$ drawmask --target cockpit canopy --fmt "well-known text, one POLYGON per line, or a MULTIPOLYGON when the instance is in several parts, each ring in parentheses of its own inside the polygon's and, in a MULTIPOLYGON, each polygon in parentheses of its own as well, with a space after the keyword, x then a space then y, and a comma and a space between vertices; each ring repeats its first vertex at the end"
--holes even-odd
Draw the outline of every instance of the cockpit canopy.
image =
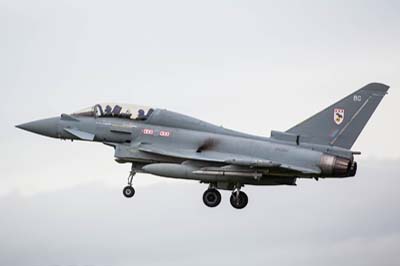
POLYGON ((142 106, 128 104, 106 103, 100 103, 102 104, 97 104, 91 107, 83 109, 72 114, 76 116, 97 117, 112 117, 129 119, 136 120, 142 120, 142 121, 146 120, 150 117, 154 110, 153 108, 142 106))

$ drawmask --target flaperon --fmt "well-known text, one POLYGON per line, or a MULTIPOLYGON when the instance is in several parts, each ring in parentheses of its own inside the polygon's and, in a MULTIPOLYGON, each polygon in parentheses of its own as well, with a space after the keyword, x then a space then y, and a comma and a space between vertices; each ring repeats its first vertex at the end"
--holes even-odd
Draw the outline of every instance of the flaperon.
POLYGON ((342 178, 356 176, 357 166, 353 156, 360 153, 350 150, 380 102, 387 93, 389 87, 379 83, 371 83, 301 123, 284 132, 272 131, 270 138, 255 136, 227 129, 181 114, 161 109, 114 103, 97 104, 81 111, 18 125, 19 128, 39 134, 55 138, 98 142, 114 147, 116 161, 120 163, 131 163, 132 167, 128 180, 128 186, 123 189, 124 196, 131 198, 136 193, 132 186, 132 179, 136 173, 146 173, 166 177, 197 180, 210 185, 203 195, 203 202, 210 207, 217 207, 221 201, 220 189, 233 191, 230 200, 233 207, 239 209, 246 207, 248 200, 247 195, 241 190, 244 185, 296 185, 296 178, 342 178))

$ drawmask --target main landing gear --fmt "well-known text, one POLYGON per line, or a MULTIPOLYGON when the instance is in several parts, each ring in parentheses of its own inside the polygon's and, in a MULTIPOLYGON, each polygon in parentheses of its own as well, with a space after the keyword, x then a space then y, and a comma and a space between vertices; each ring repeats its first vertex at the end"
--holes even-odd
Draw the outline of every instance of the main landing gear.
MULTIPOLYGON (((246 207, 248 203, 248 197, 244 192, 240 191, 241 186, 237 185, 231 195, 230 200, 231 205, 236 209, 242 209, 246 207)), ((209 189, 204 192, 203 196, 203 200, 204 204, 208 207, 213 208, 217 207, 221 202, 221 195, 219 191, 215 188, 212 186, 210 186, 209 189)))
MULTIPOLYGON (((217 189, 215 184, 210 184, 209 188, 204 192, 203 197, 203 202, 207 207, 214 208, 220 205, 222 199, 221 194, 217 189)), ((242 209, 246 207, 248 203, 248 197, 245 193, 241 191, 241 184, 236 184, 235 186, 231 186, 230 189, 234 189, 231 195, 230 200, 231 205, 236 209, 242 209)), ((136 174, 136 170, 133 164, 128 178, 128 184, 123 190, 123 195, 127 198, 132 198, 135 194, 135 190, 132 185, 133 179, 136 174)))
POLYGON ((238 189, 236 191, 232 192, 232 194, 230 198, 230 202, 233 208, 234 207, 236 209, 242 209, 246 207, 248 203, 248 196, 243 192, 238 189))
POLYGON ((135 190, 132 185, 133 178, 136 174, 136 172, 133 165, 132 166, 131 171, 128 178, 128 186, 126 186, 123 190, 123 195, 127 198, 132 198, 135 194, 135 190))
POLYGON ((211 208, 217 207, 221 202, 222 197, 221 196, 220 192, 216 189, 214 188, 210 188, 204 192, 203 197, 203 201, 205 205, 211 208))

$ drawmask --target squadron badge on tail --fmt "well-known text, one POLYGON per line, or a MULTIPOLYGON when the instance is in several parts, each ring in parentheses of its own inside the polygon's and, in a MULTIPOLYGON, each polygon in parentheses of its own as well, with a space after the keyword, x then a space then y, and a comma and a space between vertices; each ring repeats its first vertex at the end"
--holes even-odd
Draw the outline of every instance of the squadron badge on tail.
POLYGON ((344 109, 340 109, 336 108, 335 110, 334 108, 334 120, 337 125, 343 124, 342 123, 344 120, 345 111, 344 109))

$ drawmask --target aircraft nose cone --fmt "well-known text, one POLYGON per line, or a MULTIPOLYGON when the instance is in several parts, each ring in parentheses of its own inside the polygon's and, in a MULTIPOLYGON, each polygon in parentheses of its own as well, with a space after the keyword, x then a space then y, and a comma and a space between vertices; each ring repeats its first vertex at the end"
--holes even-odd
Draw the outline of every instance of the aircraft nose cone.
POLYGON ((58 138, 58 128, 59 120, 61 120, 57 117, 52 118, 44 119, 17 125, 16 127, 30 132, 50 137, 58 138))

